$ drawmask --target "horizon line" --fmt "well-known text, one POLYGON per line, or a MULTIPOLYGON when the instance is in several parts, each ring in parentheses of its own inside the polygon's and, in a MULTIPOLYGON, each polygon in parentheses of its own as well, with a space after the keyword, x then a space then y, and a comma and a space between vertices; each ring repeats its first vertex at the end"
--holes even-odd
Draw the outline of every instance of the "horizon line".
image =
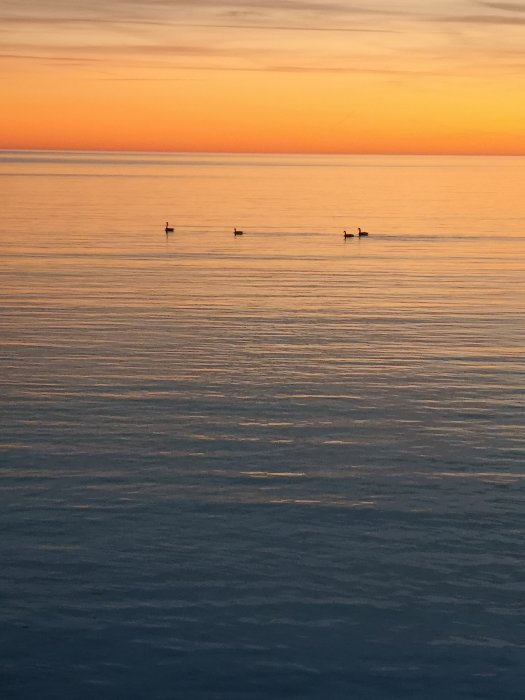
POLYGON ((242 150, 238 151, 222 150, 164 150, 130 149, 84 148, 29 147, 0 147, 0 153, 17 152, 40 153, 69 153, 147 154, 182 155, 258 155, 315 156, 408 156, 419 157, 423 156, 432 157, 525 157, 525 152, 510 153, 506 152, 460 152, 456 151, 446 152, 431 152, 425 151, 417 152, 395 151, 378 152, 374 151, 290 151, 282 150, 274 151, 270 150, 256 151, 242 150))

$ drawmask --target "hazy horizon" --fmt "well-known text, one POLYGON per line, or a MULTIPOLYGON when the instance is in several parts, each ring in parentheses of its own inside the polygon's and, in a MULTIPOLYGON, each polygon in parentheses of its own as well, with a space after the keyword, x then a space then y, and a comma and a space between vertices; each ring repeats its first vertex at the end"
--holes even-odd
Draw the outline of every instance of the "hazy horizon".
POLYGON ((368 157, 405 157, 415 158, 424 157, 447 158, 521 158, 525 157, 525 153, 450 153, 446 152, 440 153, 420 153, 386 152, 382 153, 370 152, 341 152, 307 151, 225 151, 218 150, 212 151, 186 150, 151 150, 135 149, 131 150, 121 149, 87 148, 0 148, 0 153, 34 152, 79 153, 112 153, 119 154, 134 153, 139 154, 192 155, 225 155, 290 156, 301 156, 368 157))

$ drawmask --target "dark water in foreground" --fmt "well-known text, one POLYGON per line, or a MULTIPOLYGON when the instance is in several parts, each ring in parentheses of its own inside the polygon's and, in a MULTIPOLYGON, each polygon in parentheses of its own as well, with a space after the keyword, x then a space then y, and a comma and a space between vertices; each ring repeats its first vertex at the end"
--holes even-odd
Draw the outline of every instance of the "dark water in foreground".
POLYGON ((4 153, 0 153, 1 351, 0 554, 0 685, 3 699, 206 700, 522 698, 525 678, 523 539, 524 482, 523 357, 524 336, 525 166, 524 159, 202 156, 4 153), (358 224, 371 232, 368 239, 343 241, 342 232, 358 224), (175 226, 175 234, 164 236, 165 219, 175 226), (243 238, 232 237, 233 225, 246 230, 243 238))

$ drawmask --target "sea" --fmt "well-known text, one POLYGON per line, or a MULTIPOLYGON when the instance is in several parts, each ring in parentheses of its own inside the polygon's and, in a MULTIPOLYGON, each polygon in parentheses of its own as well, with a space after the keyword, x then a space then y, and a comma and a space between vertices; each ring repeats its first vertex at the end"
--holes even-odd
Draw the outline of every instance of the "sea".
POLYGON ((522 700, 525 690, 525 420, 525 157, 361 156, 71 152, 0 151, 0 694, 3 700, 522 700), (343 238, 361 227, 369 236, 343 238))

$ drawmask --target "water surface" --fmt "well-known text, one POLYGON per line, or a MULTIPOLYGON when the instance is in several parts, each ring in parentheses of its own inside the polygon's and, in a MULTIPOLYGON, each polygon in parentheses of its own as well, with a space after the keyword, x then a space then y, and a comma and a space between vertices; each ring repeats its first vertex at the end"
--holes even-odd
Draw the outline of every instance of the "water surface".
POLYGON ((229 700, 435 698, 520 698, 524 682, 523 567, 524 442, 523 399, 524 344, 525 160, 520 158, 354 157, 28 152, 0 152, 1 352, 2 363, 0 500, 2 580, 0 618, 3 698, 40 698, 229 700), (358 225, 370 232, 368 239, 342 239, 358 225), (164 235, 166 219, 176 232, 164 235), (234 225, 246 232, 234 238, 234 225))

